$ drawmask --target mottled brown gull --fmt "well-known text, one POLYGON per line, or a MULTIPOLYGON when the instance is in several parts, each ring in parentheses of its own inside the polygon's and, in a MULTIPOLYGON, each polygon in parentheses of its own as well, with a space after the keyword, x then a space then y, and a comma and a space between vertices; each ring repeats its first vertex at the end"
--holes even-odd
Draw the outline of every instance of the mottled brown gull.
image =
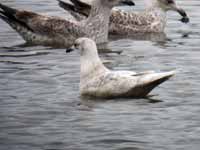
POLYGON ((80 37, 84 36, 89 37, 96 41, 98 44, 107 42, 108 32, 109 17, 110 17, 112 7, 120 5, 126 5, 131 3, 126 3, 126 0, 95 0, 92 4, 91 10, 89 16, 86 20, 80 22, 72 20, 67 20, 57 17, 52 17, 39 14, 30 11, 20 10, 14 9, 0 3, 0 17, 6 22, 21 35, 23 39, 29 43, 40 45, 47 45, 59 47, 68 47, 73 44, 74 40, 80 37))
MULTIPOLYGON (((127 12, 117 9, 113 9, 110 18, 109 33, 122 34, 132 34, 138 32, 148 33, 153 32, 164 32, 167 20, 166 17, 166 13, 171 10, 171 11, 175 11, 179 13, 182 17, 181 21, 186 23, 189 22, 189 18, 188 18, 186 13, 183 9, 178 7, 175 1, 176 0, 145 0, 146 2, 146 9, 142 12, 134 13, 136 12, 127 12)), ((90 11, 90 4, 86 3, 84 3, 84 0, 80 1, 81 0, 71 0, 72 3, 74 3, 73 5, 62 1, 60 1, 60 6, 69 11, 73 14, 76 14, 76 16, 74 15, 79 20, 84 18, 87 17, 90 11)))
POLYGON ((160 73, 156 73, 153 71, 149 71, 145 72, 137 73, 130 71, 112 71, 105 67, 99 58, 96 45, 94 41, 90 39, 86 38, 80 38, 75 41, 75 44, 73 48, 67 50, 67 52, 70 52, 77 48, 80 52, 81 69, 80 76, 80 92, 82 96, 90 96, 107 98, 120 97, 144 97, 148 95, 153 89, 174 75, 176 73, 173 71, 160 73))

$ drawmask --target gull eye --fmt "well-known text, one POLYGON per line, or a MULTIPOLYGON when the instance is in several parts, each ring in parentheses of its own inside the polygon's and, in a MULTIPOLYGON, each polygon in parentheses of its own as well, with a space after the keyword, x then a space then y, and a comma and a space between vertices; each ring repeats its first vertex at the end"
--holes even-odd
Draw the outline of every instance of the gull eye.
POLYGON ((78 47, 78 44, 76 43, 75 42, 74 47, 78 47))
POLYGON ((167 0, 167 3, 170 4, 174 4, 174 0, 167 0))

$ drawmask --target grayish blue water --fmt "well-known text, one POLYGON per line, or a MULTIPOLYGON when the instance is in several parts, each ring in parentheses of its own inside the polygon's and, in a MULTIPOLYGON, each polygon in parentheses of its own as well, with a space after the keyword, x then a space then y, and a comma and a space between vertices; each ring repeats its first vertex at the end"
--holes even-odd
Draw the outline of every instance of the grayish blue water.
MULTIPOLYGON (((186 25, 177 21, 180 17, 175 13, 172 12, 168 13, 169 19, 166 31, 166 35, 154 36, 142 36, 136 40, 130 39, 123 39, 113 40, 109 43, 109 47, 114 50, 122 50, 122 55, 112 54, 101 54, 102 59, 112 61, 108 66, 113 69, 117 70, 119 69, 140 71, 147 70, 156 70, 158 71, 178 69, 179 71, 176 76, 153 91, 152 93, 157 95, 151 99, 124 99, 104 101, 106 100, 82 99, 79 95, 79 55, 77 51, 66 55, 64 49, 55 49, 39 46, 26 47, 22 46, 15 46, 24 43, 20 36, 5 23, 0 19, 0 150, 104 150, 189 150, 199 150, 200 144, 200 76, 200 21, 199 12, 200 0, 178 0, 178 4, 182 6, 188 12, 191 22, 186 25)), ((57 6, 57 2, 52 0, 39 0, 35 1, 17 0, 1 0, 1 2, 10 6, 31 10, 52 15, 65 16, 64 11, 57 6)), ((135 2, 139 5, 133 9, 140 10, 143 4, 138 0, 135 2)))

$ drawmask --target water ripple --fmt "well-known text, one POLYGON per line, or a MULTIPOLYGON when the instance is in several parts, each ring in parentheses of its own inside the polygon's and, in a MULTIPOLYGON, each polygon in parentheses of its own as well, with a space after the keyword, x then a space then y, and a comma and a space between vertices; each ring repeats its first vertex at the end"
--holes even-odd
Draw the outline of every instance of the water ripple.
MULTIPOLYGON (((32 150, 36 149, 47 150, 100 150, 104 149, 109 150, 163 150, 165 149, 198 150, 200 145, 200 128, 199 130, 200 119, 199 115, 200 111, 199 91, 200 87, 200 72, 199 68, 200 64, 200 50, 199 12, 200 0, 177 0, 178 4, 185 9, 190 17, 191 22, 188 24, 183 24, 179 22, 176 14, 172 12, 168 14, 168 21, 165 34, 141 34, 130 37, 120 37, 116 36, 110 37, 109 48, 123 53, 117 54, 100 53, 101 58, 107 62, 106 65, 115 70, 121 70, 121 69, 141 71, 146 70, 172 70, 176 69, 179 71, 176 76, 152 92, 152 97, 145 99, 121 99, 117 100, 93 99, 85 97, 80 97, 79 92, 80 62, 80 58, 78 52, 66 54, 64 49, 55 49, 47 47, 30 45, 26 44, 21 37, 4 22, 0 20, 0 118, 0 149, 19 150, 32 150)), ((32 1, 22 0, 2 0, 1 2, 10 6, 17 8, 30 10, 56 16, 65 17, 67 13, 57 6, 57 1, 47 0, 32 1)), ((143 9, 143 2, 139 0, 135 0, 137 7, 131 8, 132 11, 143 9)))

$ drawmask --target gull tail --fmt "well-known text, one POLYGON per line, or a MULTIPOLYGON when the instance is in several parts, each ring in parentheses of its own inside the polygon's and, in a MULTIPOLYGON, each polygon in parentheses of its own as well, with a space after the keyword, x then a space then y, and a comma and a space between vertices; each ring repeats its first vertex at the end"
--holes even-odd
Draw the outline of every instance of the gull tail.
POLYGON ((70 0, 73 4, 79 7, 81 7, 84 8, 82 7, 86 8, 91 9, 91 5, 90 5, 79 0, 70 0))
MULTIPOLYGON (((22 15, 19 13, 24 13, 23 15, 25 16, 25 12, 21 12, 18 10, 7 6, 0 3, 0 18, 10 25, 13 29, 20 33, 23 33, 25 31, 32 31, 32 29, 27 25, 26 21, 22 20, 26 17, 21 17, 23 18, 21 19, 20 20, 17 16, 18 14, 22 15)), ((28 18, 29 17, 28 15, 26 16, 28 18)))
POLYGON ((14 27, 15 22, 17 22, 17 19, 15 17, 16 12, 17 14, 17 10, 9 7, 0 3, 0 9, 1 7, 0 14, 0 18, 13 27, 14 27))
POLYGON ((72 4, 65 2, 61 0, 58 0, 59 4, 60 7, 68 11, 76 18, 78 15, 83 17, 88 17, 91 9, 91 6, 89 4, 82 2, 79 0, 70 0, 72 4))
POLYGON ((61 0, 56 0, 58 1, 58 5, 65 10, 70 11, 74 11, 75 13, 76 9, 75 6, 72 4, 70 4, 61 0))
POLYGON ((162 83, 166 81, 170 78, 176 74, 176 71, 168 71, 170 72, 156 73, 152 73, 140 76, 138 82, 138 84, 136 88, 134 88, 134 90, 136 94, 135 96, 138 97, 144 97, 148 95, 153 89, 162 83))

